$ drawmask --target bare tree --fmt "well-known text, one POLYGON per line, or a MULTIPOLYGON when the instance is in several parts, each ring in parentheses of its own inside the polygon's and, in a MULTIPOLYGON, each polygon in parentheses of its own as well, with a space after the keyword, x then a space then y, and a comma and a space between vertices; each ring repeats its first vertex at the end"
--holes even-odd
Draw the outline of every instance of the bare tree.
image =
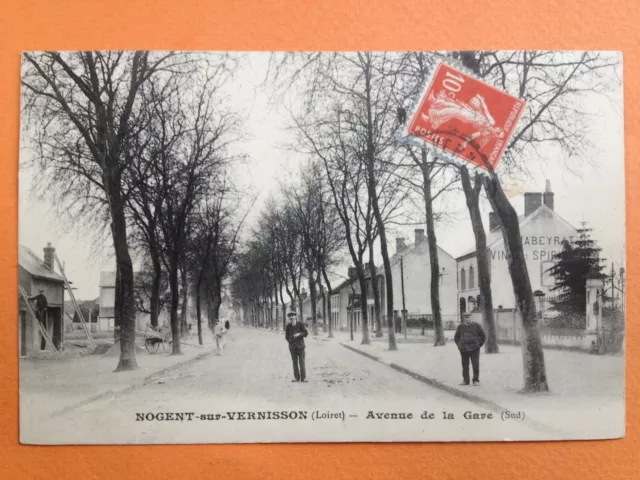
POLYGON ((169 130, 179 129, 180 139, 161 152, 154 166, 163 190, 171 194, 165 196, 158 218, 163 240, 163 261, 168 273, 171 296, 170 312, 172 336, 172 354, 180 354, 180 324, 178 316, 178 308, 180 300, 179 273, 182 266, 182 284, 187 281, 183 255, 188 240, 191 216, 199 202, 216 184, 215 180, 224 175, 224 168, 234 158, 227 153, 228 144, 236 140, 235 134, 237 125, 234 115, 221 109, 218 97, 219 84, 226 79, 225 66, 222 62, 214 72, 205 71, 199 81, 195 81, 189 96, 181 96, 178 91, 163 103, 169 130))
POLYGON ((79 202, 81 206, 95 204, 96 198, 107 205, 117 266, 117 305, 121 353, 116 371, 136 369, 137 365, 135 354, 135 311, 133 269, 128 243, 126 213, 126 193, 123 188, 123 177, 129 165, 125 158, 125 153, 130 142, 145 125, 138 113, 140 105, 140 92, 145 83, 171 69, 178 70, 183 58, 169 53, 121 52, 93 52, 24 54, 22 83, 23 91, 23 105, 29 137, 33 141, 40 173, 58 194, 60 202, 79 202))
MULTIPOLYGON (((412 178, 406 179, 421 196, 424 204, 425 219, 429 251, 430 269, 430 290, 431 310, 434 322, 434 346, 440 346, 445 345, 445 341, 440 302, 440 270, 437 241, 435 226, 437 214, 434 210, 434 205, 437 199, 447 192, 453 189, 459 176, 456 170, 446 163, 441 161, 434 155, 429 154, 424 147, 417 154, 414 147, 406 146, 406 152, 414 167, 418 169, 420 174, 420 182, 416 183, 412 178)), ((395 61, 396 67, 401 74, 402 79, 391 93, 397 106, 398 127, 403 125, 406 121, 406 110, 404 106, 407 102, 417 102, 429 73, 435 62, 433 57, 423 52, 409 52, 405 54, 400 54, 395 61)), ((403 162, 405 158, 401 157, 393 160, 403 162)))
MULTIPOLYGON (((525 159, 529 156, 540 157, 539 146, 547 144, 560 146, 569 157, 584 149, 588 144, 588 114, 580 104, 584 94, 590 92, 604 92, 609 86, 602 75, 617 66, 617 60, 606 54, 595 52, 556 52, 534 51, 504 52, 489 51, 485 52, 454 52, 452 56, 458 58, 462 64, 481 78, 526 101, 527 105, 519 125, 508 145, 501 164, 501 171, 514 173, 527 171, 525 159)), ((517 306, 522 315, 523 331, 524 391, 547 391, 548 387, 542 345, 538 328, 538 318, 522 245, 517 215, 502 188, 498 177, 484 158, 490 174, 483 177, 484 186, 490 203, 500 222, 517 306)), ((485 238, 482 224, 476 220, 473 224, 476 240, 485 238)), ((477 197, 475 193, 467 199, 471 204, 470 213, 473 219, 477 197)), ((477 242, 478 259, 484 251, 483 246, 477 242)))

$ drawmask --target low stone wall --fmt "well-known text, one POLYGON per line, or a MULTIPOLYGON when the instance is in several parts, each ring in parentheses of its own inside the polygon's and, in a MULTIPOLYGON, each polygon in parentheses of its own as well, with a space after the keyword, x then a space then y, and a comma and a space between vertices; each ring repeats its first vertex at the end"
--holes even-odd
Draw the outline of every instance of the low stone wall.
MULTIPOLYGON (((540 329, 542 343, 545 348, 553 348, 577 350, 590 352, 594 348, 597 341, 597 336, 593 333, 584 330, 572 329, 561 329, 544 327, 540 329)), ((495 310, 495 318, 499 343, 519 345, 521 342, 521 315, 514 309, 495 310)), ((483 318, 481 312, 473 312, 471 315, 472 321, 482 324, 483 318)))

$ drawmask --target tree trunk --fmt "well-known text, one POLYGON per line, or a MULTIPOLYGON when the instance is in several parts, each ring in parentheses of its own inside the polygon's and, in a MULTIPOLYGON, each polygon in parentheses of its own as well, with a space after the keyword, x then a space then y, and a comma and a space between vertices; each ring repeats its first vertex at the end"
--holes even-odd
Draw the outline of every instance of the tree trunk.
POLYGON ((178 275, 178 259, 176 255, 173 255, 170 261, 169 282, 171 292, 170 321, 172 337, 172 354, 177 355, 181 354, 180 343, 180 325, 178 311, 180 297, 178 275))
POLYGON ((386 310, 388 321, 389 343, 389 350, 393 351, 397 350, 397 346, 393 324, 393 285, 390 260, 387 246, 386 229, 379 206, 374 170, 375 152, 373 141, 373 118, 371 108, 371 77, 370 64, 365 70, 367 122, 367 139, 366 158, 368 178, 367 185, 368 193, 370 197, 379 234, 385 274, 386 302, 386 310))
POLYGON ((310 297, 311 307, 312 329, 313 335, 317 336, 318 332, 317 331, 317 299, 316 284, 313 271, 312 269, 309 269, 309 281, 310 297))
POLYGON ((127 240, 126 221, 123 202, 120 195, 121 187, 119 181, 110 179, 109 198, 112 217, 112 233, 115 250, 119 284, 120 330, 120 357, 115 372, 133 370, 137 368, 137 364, 135 352, 135 321, 134 280, 133 267, 127 240))
POLYGON ((188 297, 187 278, 186 269, 182 269, 182 280, 181 282, 183 290, 182 291, 182 301, 180 319, 180 326, 181 334, 184 335, 187 331, 187 315, 188 297))
POLYGON ((122 316, 123 311, 122 300, 124 296, 121 290, 122 286, 121 287, 122 283, 120 279, 120 272, 116 262, 115 284, 114 299, 114 343, 119 342, 120 340, 120 332, 122 316))
MULTIPOLYGON (((278 289, 278 283, 276 280, 274 287, 274 294, 275 298, 276 312, 279 310, 279 306, 278 289)), ((274 322, 274 326, 276 331, 278 330, 278 321, 277 314, 274 322)))
POLYGON ((151 326, 156 327, 158 326, 158 320, 160 311, 159 307, 160 299, 160 294, 162 271, 161 261, 157 253, 152 252, 151 257, 153 268, 153 276, 150 299, 150 320, 151 326))
POLYGON ((221 292, 221 286, 217 280, 213 290, 213 317, 214 323, 219 320, 219 312, 221 305, 222 301, 221 292))
POLYGON ((474 181, 474 186, 472 187, 467 168, 464 166, 460 168, 462 184, 474 234, 476 245, 476 253, 478 276, 478 284, 480 291, 480 304, 483 312, 484 322, 487 332, 487 340, 485 346, 486 353, 499 353, 499 349, 493 308, 490 270, 485 231, 482 222, 479 206, 479 196, 482 185, 482 177, 477 172, 474 181))
POLYGON ((301 320, 304 324, 303 311, 303 300, 301 295, 298 295, 298 301, 300 314, 300 322, 301 320))
POLYGON ((361 300, 361 310, 362 332, 362 338, 361 345, 370 345, 370 338, 368 326, 367 296, 366 279, 364 270, 362 267, 358 267, 358 274, 361 292, 360 294, 361 300))
POLYGON ((197 325, 197 329, 199 345, 203 345, 202 323, 201 318, 201 298, 202 282, 204 271, 204 269, 202 269, 199 274, 196 286, 196 309, 197 325))
POLYGON ((333 338, 332 314, 331 299, 332 292, 330 283, 325 268, 322 269, 322 274, 324 278, 327 289, 327 308, 329 316, 328 334, 328 338, 333 338))
POLYGON ((540 392, 549 390, 547 381, 543 350, 538 325, 538 320, 535 303, 523 249, 517 214, 507 198, 496 176, 484 178, 485 190, 494 211, 497 215, 501 225, 511 280, 517 307, 522 317, 522 346, 524 381, 523 392, 540 392))
POLYGON ((432 194, 431 189, 431 170, 427 161, 427 153, 424 147, 421 151, 422 159, 421 170, 423 178, 423 195, 425 203, 427 238, 429 250, 430 266, 430 292, 432 316, 434 323, 434 346, 442 346, 446 344, 444 334, 439 293, 440 277, 440 271, 434 222, 432 194))
POLYGON ((372 287, 374 299, 374 312, 375 320, 376 328, 375 337, 383 337, 382 327, 380 307, 380 297, 379 286, 377 281, 377 277, 376 270, 374 262, 374 256, 373 241, 371 238, 369 241, 369 263, 370 273, 372 281, 372 287))
POLYGON ((279 293, 280 297, 280 301, 282 306, 282 330, 284 331, 286 328, 286 307, 283 296, 282 289, 281 287, 279 293))
POLYGON ((269 307, 268 314, 269 328, 274 330, 273 313, 273 296, 272 298, 271 293, 269 290, 268 305, 268 309, 269 307))

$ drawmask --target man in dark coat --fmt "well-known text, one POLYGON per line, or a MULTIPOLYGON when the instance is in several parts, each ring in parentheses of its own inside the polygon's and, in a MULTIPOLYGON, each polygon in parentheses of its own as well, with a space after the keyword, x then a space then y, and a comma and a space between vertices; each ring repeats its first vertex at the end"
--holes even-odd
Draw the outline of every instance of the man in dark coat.
POLYGON ((306 328, 303 323, 299 322, 295 311, 291 311, 288 315, 290 323, 286 326, 285 337, 289 345, 289 349, 293 363, 294 377, 293 383, 299 381, 306 382, 305 353, 305 346, 304 337, 307 337, 308 333, 306 328))
POLYGON ((463 383, 460 385, 469 385, 470 381, 469 376, 469 360, 471 360, 473 372, 473 386, 479 385, 479 360, 480 348, 484 345, 486 338, 485 333, 481 325, 470 320, 470 315, 463 315, 462 322, 458 327, 455 333, 454 340, 461 354, 463 377, 463 383))
MULTIPOLYGON (((40 289, 38 295, 29 298, 29 301, 35 301, 35 311, 37 319, 43 327, 46 332, 47 328, 46 318, 47 314, 48 302, 44 294, 44 290, 40 289)), ((46 341, 45 337, 41 335, 41 350, 46 350, 46 341)))

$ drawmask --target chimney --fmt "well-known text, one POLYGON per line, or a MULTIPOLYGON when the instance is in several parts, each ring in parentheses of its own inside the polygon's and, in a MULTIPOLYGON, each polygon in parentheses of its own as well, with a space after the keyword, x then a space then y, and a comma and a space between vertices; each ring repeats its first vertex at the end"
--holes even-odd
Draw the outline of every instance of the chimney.
POLYGON ((497 214, 494 212, 490 212, 489 215, 489 226, 490 232, 494 230, 500 226, 500 225, 497 214))
POLYGON ((401 250, 405 248, 406 245, 405 244, 404 238, 400 237, 401 238, 396 238, 396 253, 401 251, 401 250))
POLYGON ((303 288, 301 293, 301 297, 303 300, 306 299, 307 295, 306 289, 303 288))
POLYGON ((537 192, 528 192, 524 194, 525 210, 525 216, 528 216, 540 207, 542 203, 542 194, 537 192))
POLYGON ((554 194, 551 189, 551 185, 549 180, 546 180, 546 186, 545 191, 543 194, 543 199, 544 205, 546 205, 549 209, 554 210, 554 194))
POLYGON ((54 271, 54 262, 55 248, 53 248, 50 242, 48 242, 46 247, 43 248, 44 256, 44 265, 52 271, 54 271))
POLYGON ((356 267, 354 266, 348 268, 348 278, 354 278, 356 275, 356 267))
POLYGON ((424 233, 424 229, 416 229, 414 230, 415 238, 415 246, 416 246, 423 241, 424 241, 425 237, 424 233))

